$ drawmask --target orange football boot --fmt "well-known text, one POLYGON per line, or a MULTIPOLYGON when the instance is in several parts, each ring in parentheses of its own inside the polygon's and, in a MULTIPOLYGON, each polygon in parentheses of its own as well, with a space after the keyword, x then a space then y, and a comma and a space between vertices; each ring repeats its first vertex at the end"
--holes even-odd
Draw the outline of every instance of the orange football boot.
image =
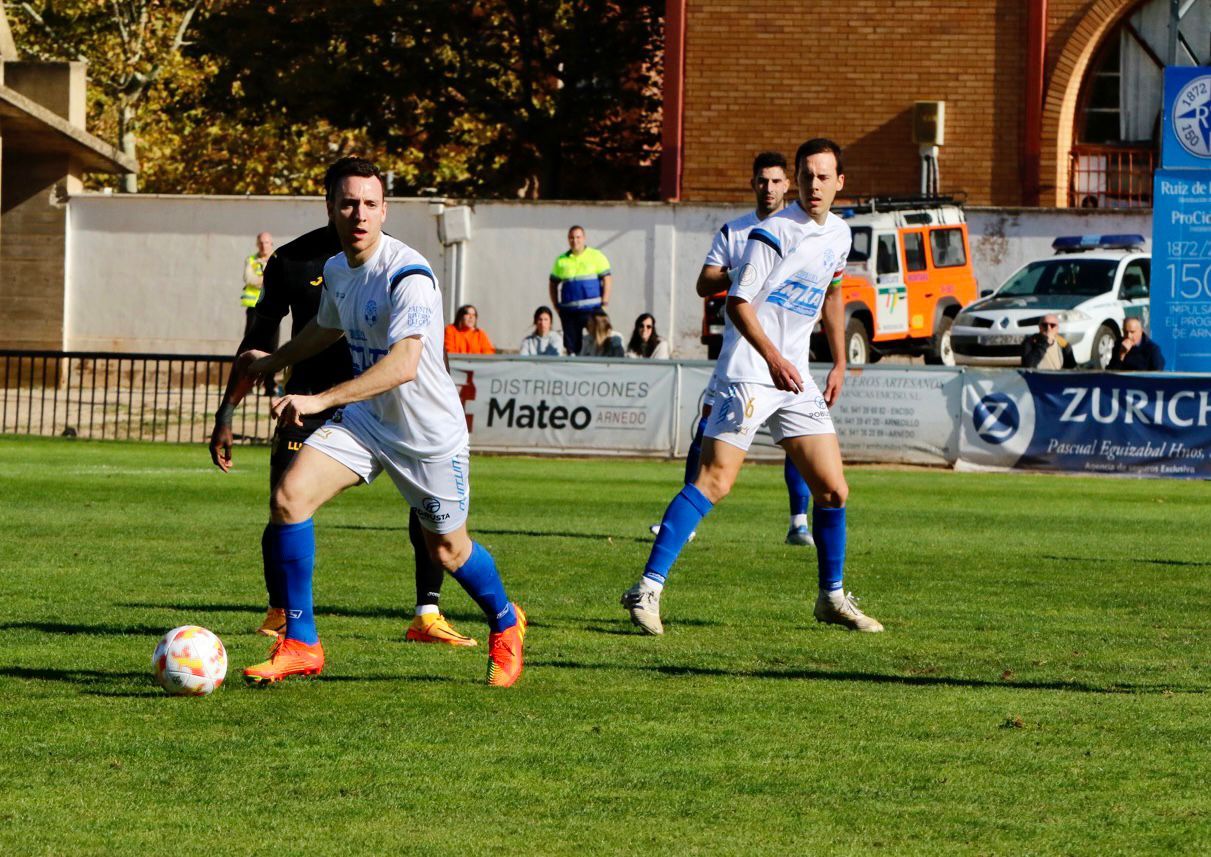
POLYGON ((523 667, 523 646, 527 625, 526 615, 518 605, 513 604, 517 619, 517 624, 499 633, 491 633, 489 637, 488 682, 490 686, 508 687, 514 684, 521 674, 523 667))
POLYGON ((271 648, 269 660, 247 668, 243 672, 246 681, 252 684, 272 684, 290 676, 300 675, 304 676, 320 675, 326 662, 321 643, 307 644, 295 639, 279 636, 271 648))
POLYGON ((477 645, 476 639, 460 634, 445 617, 439 613, 431 613, 415 616, 407 630, 405 637, 406 641, 425 643, 436 643, 462 647, 473 647, 477 645))

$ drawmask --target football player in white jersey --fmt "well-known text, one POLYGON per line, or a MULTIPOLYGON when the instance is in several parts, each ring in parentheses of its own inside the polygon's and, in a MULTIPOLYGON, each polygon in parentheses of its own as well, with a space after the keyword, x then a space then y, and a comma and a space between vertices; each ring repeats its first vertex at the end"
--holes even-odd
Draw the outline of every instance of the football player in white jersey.
POLYGON ((416 251, 381 231, 386 214, 383 177, 372 163, 348 157, 329 172, 326 202, 343 250, 325 263, 322 301, 316 317, 295 338, 271 355, 249 351, 239 359, 245 373, 258 377, 290 366, 344 337, 351 352, 355 377, 316 395, 288 395, 273 401, 273 414, 286 424, 299 424, 305 416, 336 407, 341 409, 308 439, 273 491, 268 539, 271 564, 286 594, 286 631, 275 643, 268 660, 243 670, 248 682, 268 684, 293 675, 313 675, 322 672, 325 656, 315 627, 311 587, 315 549, 312 514, 346 488, 371 481, 384 470, 420 518, 429 555, 458 581, 484 611, 490 624, 488 682, 499 687, 513 685, 522 670, 525 615, 509 601, 491 555, 468 536, 466 522, 470 499, 468 434, 459 396, 444 363, 443 301, 434 275, 426 260, 416 251))
POLYGON ((728 312, 738 334, 725 342, 716 370, 721 385, 706 430, 698 476, 670 502, 641 579, 622 596, 633 622, 647 634, 663 633, 659 599, 674 561, 704 516, 730 492, 758 427, 768 422, 773 439, 784 448, 812 489, 819 590, 814 610, 816 620, 866 632, 883 631, 882 624, 860 611, 842 585, 846 539, 845 508, 848 492, 838 442, 829 412, 841 391, 846 366, 843 339, 844 311, 840 283, 851 244, 849 225, 829 211, 844 182, 840 147, 833 141, 817 137, 799 146, 795 162, 800 200, 752 229, 728 301, 728 312), (821 318, 834 360, 822 395, 808 372, 809 337, 817 319, 821 318))
MULTIPOLYGON (((789 186, 786 170, 786 158, 779 152, 760 152, 753 161, 751 183, 756 199, 756 207, 753 212, 727 222, 715 235, 697 280, 696 289, 699 297, 707 298, 729 289, 739 265, 750 230, 785 207, 785 195, 789 186)), ((814 544, 808 524, 809 487, 788 455, 784 462, 784 478, 788 491, 790 518, 786 541, 789 545, 808 546, 814 544)), ((692 485, 698 472, 704 430, 712 409, 719 382, 718 371, 712 376, 704 392, 702 412, 687 454, 684 482, 692 485)), ((723 339, 725 343, 737 335, 729 316, 725 315, 723 339)), ((654 535, 659 533, 659 523, 650 528, 654 535)))

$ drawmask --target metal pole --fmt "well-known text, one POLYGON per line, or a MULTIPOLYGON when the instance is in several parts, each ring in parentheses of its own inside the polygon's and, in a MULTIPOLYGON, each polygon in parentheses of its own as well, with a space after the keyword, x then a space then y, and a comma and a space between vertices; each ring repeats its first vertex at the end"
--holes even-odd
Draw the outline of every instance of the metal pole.
POLYGON ((1181 14, 1181 0, 1170 0, 1167 65, 1172 66, 1177 66, 1177 58, 1180 20, 1181 14))

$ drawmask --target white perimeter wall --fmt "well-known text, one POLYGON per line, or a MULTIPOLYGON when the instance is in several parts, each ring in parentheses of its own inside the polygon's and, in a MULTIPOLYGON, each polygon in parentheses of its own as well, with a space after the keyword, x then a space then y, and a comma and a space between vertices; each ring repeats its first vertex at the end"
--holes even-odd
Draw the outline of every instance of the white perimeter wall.
MULTIPOLYGON (((227 197, 84 194, 69 201, 65 348, 69 350, 226 354, 235 350, 243 329, 244 314, 239 302, 244 258, 253 251, 256 232, 268 230, 278 245, 326 222, 322 199, 289 197, 227 197)), ((547 278, 553 258, 566 247, 566 230, 573 222, 585 226, 589 241, 608 255, 615 275, 610 316, 626 337, 638 313, 652 311, 662 334, 672 335, 678 356, 689 358, 705 355, 698 341, 702 307, 692 288, 713 233, 721 223, 745 211, 737 206, 642 203, 493 202, 473 202, 472 239, 466 246, 464 301, 478 305, 481 325, 500 349, 513 350, 528 331, 534 307, 548 302, 547 278)), ((1025 209, 968 209, 976 274, 983 289, 991 289, 1028 259, 1049 254, 1054 235, 1102 232, 1151 232, 1151 212, 1025 209)), ((443 250, 429 200, 391 200, 387 230, 416 248, 432 261, 450 305, 453 277, 451 252, 443 250)))

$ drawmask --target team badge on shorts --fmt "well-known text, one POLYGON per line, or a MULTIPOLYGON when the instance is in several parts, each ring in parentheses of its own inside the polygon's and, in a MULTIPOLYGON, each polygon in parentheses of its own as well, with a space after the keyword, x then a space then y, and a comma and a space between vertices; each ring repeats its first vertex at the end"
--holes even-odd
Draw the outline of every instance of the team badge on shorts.
POLYGON ((363 315, 367 325, 372 326, 375 324, 378 318, 378 308, 376 302, 373 300, 368 300, 365 306, 363 315))
POLYGON ((441 506, 440 501, 432 497, 426 497, 422 502, 423 509, 431 514, 435 514, 440 510, 441 506))

